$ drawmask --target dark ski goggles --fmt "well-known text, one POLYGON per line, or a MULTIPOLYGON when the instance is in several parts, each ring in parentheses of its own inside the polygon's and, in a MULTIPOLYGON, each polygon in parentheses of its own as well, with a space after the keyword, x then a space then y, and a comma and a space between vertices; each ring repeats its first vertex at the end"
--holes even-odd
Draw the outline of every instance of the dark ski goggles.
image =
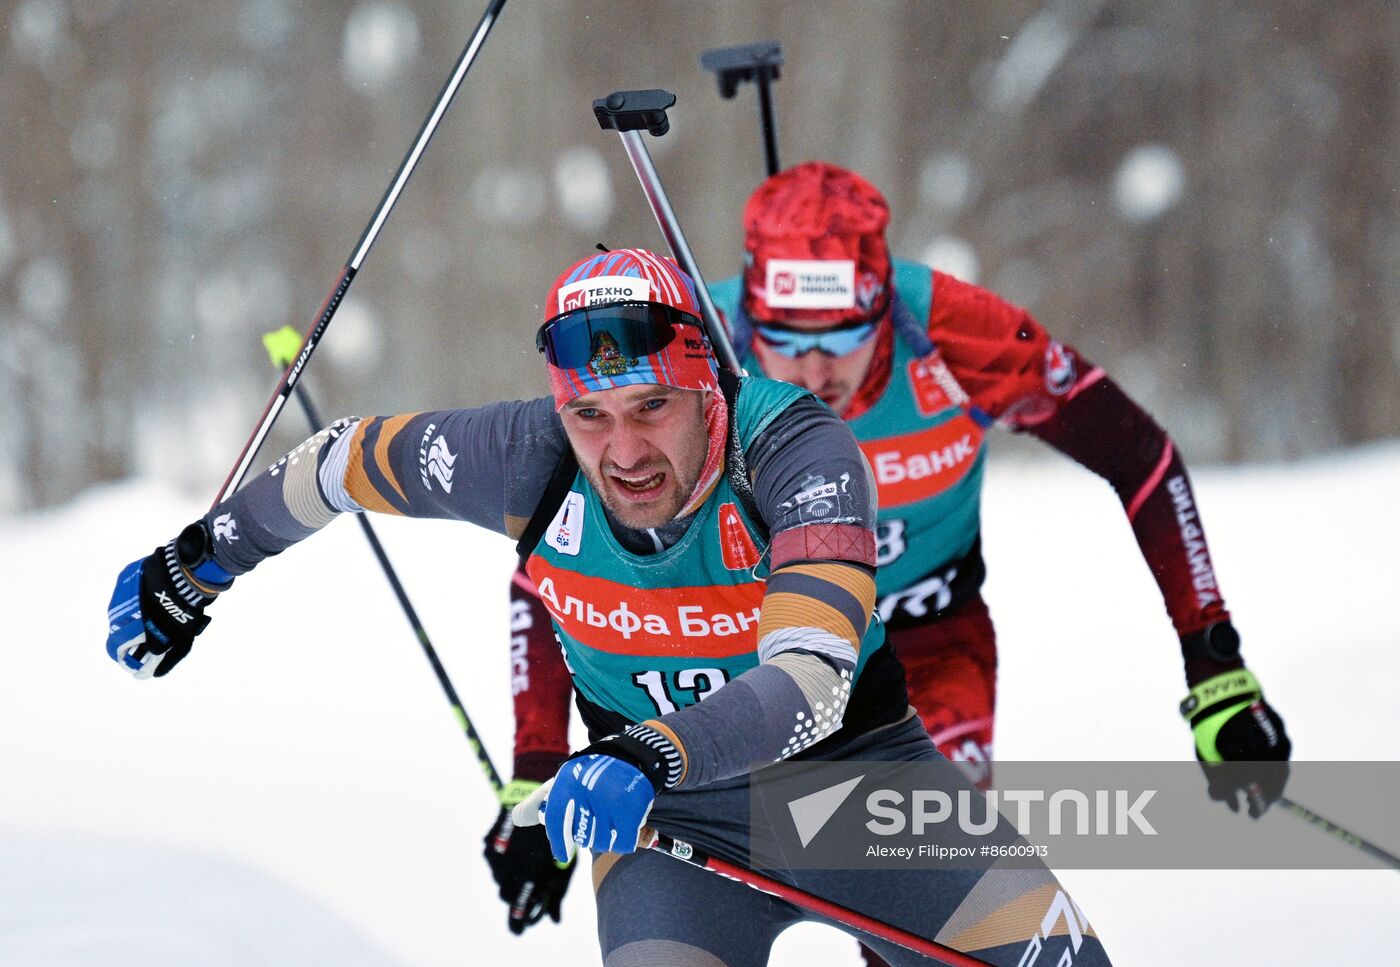
POLYGON ((815 331, 799 330, 771 323, 755 324, 754 328, 757 335, 768 348, 782 356, 795 359, 810 351, 817 350, 836 357, 847 355, 861 348, 874 336, 879 324, 879 318, 844 324, 827 329, 815 331))
POLYGON ((702 328, 697 317, 668 305, 650 302, 622 302, 567 311, 549 319, 537 330, 536 345, 551 366, 564 369, 583 369, 605 347, 625 357, 640 358, 658 353, 675 339, 675 326, 686 325, 702 328))

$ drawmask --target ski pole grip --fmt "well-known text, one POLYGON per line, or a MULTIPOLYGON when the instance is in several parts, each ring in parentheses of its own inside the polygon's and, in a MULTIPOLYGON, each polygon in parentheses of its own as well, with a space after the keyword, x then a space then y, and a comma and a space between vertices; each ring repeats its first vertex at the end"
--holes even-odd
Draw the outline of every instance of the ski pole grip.
POLYGON ((289 324, 278 330, 264 334, 262 341, 273 365, 279 369, 284 369, 294 361, 302 346, 302 334, 289 324))
POLYGON ((533 826, 542 824, 541 810, 546 801, 554 780, 551 778, 536 789, 533 793, 513 807, 511 811, 512 819, 516 826, 533 826))
POLYGON ((605 97, 593 101, 593 109, 602 129, 621 132, 646 129, 653 137, 661 137, 669 131, 669 120, 665 112, 677 102, 675 95, 665 90, 650 89, 633 91, 617 91, 605 97))
POLYGON ((779 80, 783 57, 780 43, 775 40, 751 44, 707 50, 701 54, 700 63, 703 70, 715 73, 721 98, 731 99, 736 95, 738 87, 745 82, 755 82, 764 77, 770 80, 779 80))

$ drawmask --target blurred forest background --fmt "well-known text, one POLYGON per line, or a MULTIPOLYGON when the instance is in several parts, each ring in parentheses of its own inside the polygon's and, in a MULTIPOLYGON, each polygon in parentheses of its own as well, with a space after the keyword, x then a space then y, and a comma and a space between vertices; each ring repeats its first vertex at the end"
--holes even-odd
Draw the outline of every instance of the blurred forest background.
MULTIPOLYGON (((303 381, 327 415, 400 412, 545 393, 532 338, 549 281, 595 244, 663 246, 616 136, 598 130, 589 103, 615 89, 665 87, 679 96, 670 134, 649 146, 703 270, 716 279, 739 269, 741 205, 764 171, 752 86, 725 102, 697 62, 703 48, 778 39, 787 61, 775 90, 783 162, 823 158, 861 170, 891 198, 894 249, 1001 292, 1116 376, 1176 436, 1191 461, 1287 461, 1400 434, 1400 296, 1391 272, 1399 260, 1400 4, 1383 0, 1044 0, 927 0, 684 2, 677 0, 511 0, 355 283, 303 381)), ((347 259, 485 6, 397 0, 0 0, 0 408, 0 512, 62 503, 88 484, 158 474, 213 495, 277 381, 258 337, 287 323, 305 331, 347 259)), ((262 467, 307 433, 293 405, 255 466, 262 467)))

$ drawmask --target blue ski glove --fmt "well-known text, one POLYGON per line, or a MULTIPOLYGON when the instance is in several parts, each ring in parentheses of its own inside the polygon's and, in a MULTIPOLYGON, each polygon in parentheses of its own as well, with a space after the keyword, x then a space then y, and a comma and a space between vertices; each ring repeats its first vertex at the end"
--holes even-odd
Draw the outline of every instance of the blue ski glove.
POLYGON ((554 860, 562 864, 570 861, 579 847, 602 852, 633 853, 657 793, 662 789, 669 769, 663 756, 634 737, 625 734, 606 737, 565 761, 553 779, 514 809, 515 824, 523 826, 544 822, 554 860))
POLYGON ((203 611, 219 593, 231 586, 233 577, 212 559, 212 542, 202 520, 184 529, 179 536, 144 559, 130 563, 120 572, 109 606, 109 633, 106 646, 110 657, 139 679, 164 676, 190 651, 194 639, 212 620, 203 611))

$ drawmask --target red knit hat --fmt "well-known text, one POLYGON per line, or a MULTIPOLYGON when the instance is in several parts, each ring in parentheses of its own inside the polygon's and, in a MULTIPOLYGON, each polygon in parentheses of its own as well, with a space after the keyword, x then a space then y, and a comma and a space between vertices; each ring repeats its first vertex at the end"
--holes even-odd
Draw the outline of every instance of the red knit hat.
POLYGON ((769 177, 751 196, 744 210, 745 247, 748 257, 744 273, 745 309, 757 321, 811 320, 836 324, 869 318, 884 311, 890 298, 890 259, 885 234, 889 219, 888 203, 878 189, 856 173, 824 162, 807 162, 769 177))

